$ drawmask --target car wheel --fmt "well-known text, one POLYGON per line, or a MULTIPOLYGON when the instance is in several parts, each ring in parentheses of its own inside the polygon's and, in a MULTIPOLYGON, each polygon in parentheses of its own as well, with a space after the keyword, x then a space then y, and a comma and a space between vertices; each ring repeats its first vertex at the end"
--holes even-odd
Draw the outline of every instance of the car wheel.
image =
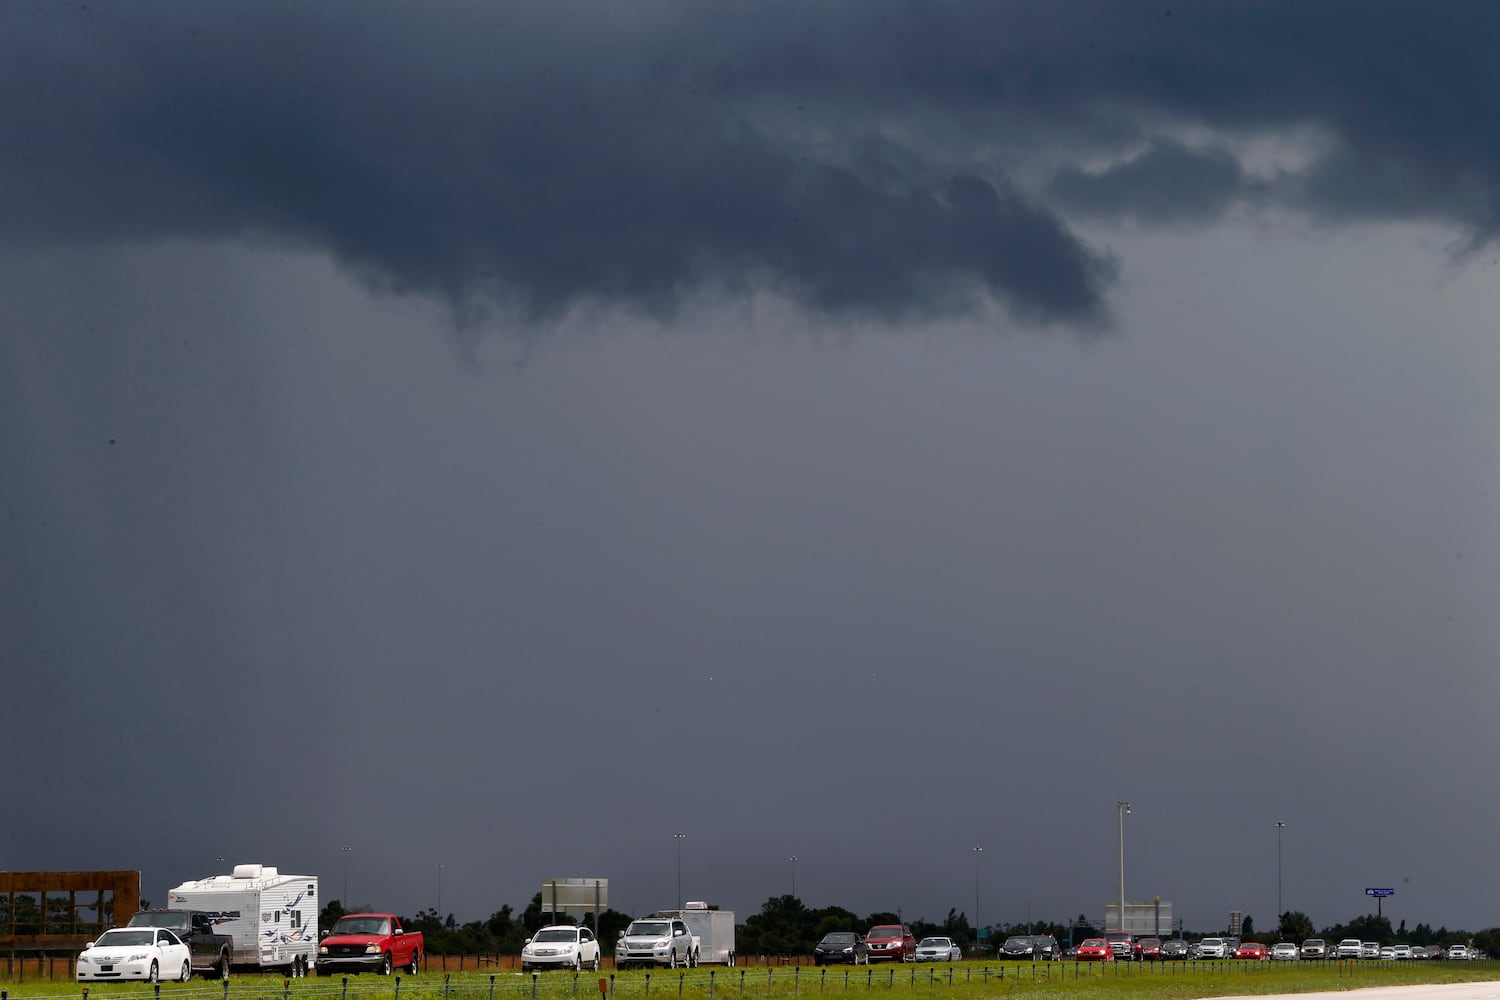
POLYGON ((668 968, 672 969, 676 969, 678 965, 676 949, 675 948, 670 952, 668 968))
POLYGON ((146 981, 152 983, 158 982, 159 978, 159 971, 157 962, 153 960, 149 968, 146 981))
POLYGON ((387 976, 391 974, 393 969, 393 965, 392 958, 390 953, 384 953, 378 974, 387 976))
POLYGON ((601 967, 601 958, 597 953, 591 963, 591 970, 595 972, 599 971, 601 967))
POLYGON ((219 979, 227 981, 230 977, 230 961, 228 952, 221 953, 220 961, 217 967, 217 975, 219 979))
POLYGON ((415 949, 412 950, 407 969, 408 975, 414 976, 418 975, 420 967, 420 953, 415 949))
POLYGON ((181 968, 178 982, 188 982, 191 975, 191 967, 189 961, 184 961, 181 968))
POLYGON ((583 963, 582 960, 581 952, 576 953, 572 965, 573 970, 577 973, 581 972, 583 963))

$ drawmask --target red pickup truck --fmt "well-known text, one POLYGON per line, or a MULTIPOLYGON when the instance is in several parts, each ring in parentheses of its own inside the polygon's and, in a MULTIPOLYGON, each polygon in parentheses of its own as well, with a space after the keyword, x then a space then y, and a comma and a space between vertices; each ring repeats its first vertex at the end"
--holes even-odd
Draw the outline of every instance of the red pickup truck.
POLYGON ((395 969, 401 969, 411 975, 418 974, 424 944, 422 932, 403 930, 398 917, 394 914, 360 913, 341 916, 320 941, 315 967, 318 977, 342 972, 374 971, 388 976, 395 969))

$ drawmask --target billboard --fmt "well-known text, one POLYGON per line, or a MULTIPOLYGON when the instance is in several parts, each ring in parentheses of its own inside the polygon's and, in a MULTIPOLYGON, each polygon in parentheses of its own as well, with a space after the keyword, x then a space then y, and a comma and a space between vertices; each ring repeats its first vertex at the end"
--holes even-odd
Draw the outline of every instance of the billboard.
POLYGON ((601 878, 547 878, 542 882, 541 901, 543 911, 554 913, 585 913, 601 911, 608 907, 608 880, 601 878))
POLYGON ((1172 906, 1171 902, 1151 900, 1143 902, 1126 901, 1123 926, 1120 919, 1120 907, 1118 902, 1106 903, 1104 927, 1106 932, 1117 932, 1122 930, 1136 936, 1149 936, 1164 937, 1170 935, 1173 927, 1172 906))

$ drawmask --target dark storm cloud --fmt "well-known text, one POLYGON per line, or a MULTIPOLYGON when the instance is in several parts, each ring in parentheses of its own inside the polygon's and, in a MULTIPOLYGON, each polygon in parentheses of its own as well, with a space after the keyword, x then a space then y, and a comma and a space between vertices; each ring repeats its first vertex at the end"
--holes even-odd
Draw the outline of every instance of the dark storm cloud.
POLYGON ((1048 186, 1053 198, 1075 212, 1105 217, 1127 217, 1146 224, 1213 222, 1241 195, 1245 177, 1233 155, 1223 149, 1193 150, 1174 142, 1159 142, 1136 157, 1097 173, 1071 167, 1060 169, 1048 186))
MULTIPOLYGON (((26 41, 9 45, 11 90, 28 94, 6 114, 14 143, 4 163, 12 237, 87 239, 247 233, 312 242, 394 288, 438 292, 458 303, 492 293, 536 314, 554 312, 585 296, 628 301, 660 313, 693 287, 768 285, 821 309, 899 315, 991 295, 1039 322, 1099 320, 1108 264, 995 171, 931 170, 893 185, 862 174, 854 165, 776 140, 733 107, 650 65, 621 64, 605 37, 544 23, 534 11, 486 22, 410 23, 361 7, 343 24, 234 10, 102 15, 21 27, 26 41), (41 79, 61 81, 44 96, 41 79)), ((647 57, 647 38, 622 41, 647 57)))
POLYGON ((3 207, 10 241, 249 236, 323 248, 381 287, 439 295, 462 307, 497 299, 540 316, 595 298, 668 314, 686 293, 770 287, 821 310, 889 316, 959 310, 988 297, 1037 322, 1097 323, 1104 316, 1110 257, 1083 244, 1018 178, 1035 145, 1050 146, 1052 195, 1075 210, 1170 223, 1214 217, 1244 183, 1243 169, 1220 147, 1194 154, 1168 140, 1105 174, 1084 173, 1067 157, 1122 152, 1173 124, 1244 137, 1301 125, 1326 138, 1327 150, 1306 169, 1269 185, 1287 205, 1330 218, 1435 218, 1460 227, 1477 243, 1495 234, 1500 145, 1492 128, 1500 82, 1486 46, 1500 16, 1486 4, 1270 3, 1224 7, 1099 3, 918 4, 866 2, 713 8, 667 4, 461 7, 216 5, 131 8, 5 8, 0 44, 3 207), (881 145, 892 153, 873 166, 862 152, 881 145))

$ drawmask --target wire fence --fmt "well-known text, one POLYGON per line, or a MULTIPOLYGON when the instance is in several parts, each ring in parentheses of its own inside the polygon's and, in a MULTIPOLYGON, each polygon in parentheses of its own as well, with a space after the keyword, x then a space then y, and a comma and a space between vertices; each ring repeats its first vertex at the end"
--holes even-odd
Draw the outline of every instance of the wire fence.
MULTIPOLYGON (((27 991, 23 1000, 89 1000, 91 987, 102 997, 130 996, 146 1000, 294 1000, 370 1000, 589 1000, 596 992, 602 1000, 672 1000, 678 998, 725 1000, 846 993, 984 986, 1066 984, 1111 978, 1186 977, 1203 978, 1252 977, 1295 968, 1335 971, 1339 979, 1366 979, 1382 970, 1410 967, 1411 963, 1382 960, 1313 960, 1290 963, 1200 960, 1187 962, 1045 962, 987 965, 972 963, 843 967, 729 967, 619 974, 610 972, 474 973, 433 976, 371 976, 292 980, 270 975, 245 976, 229 980, 161 984, 79 984, 74 991, 43 995, 27 991)), ((1472 966, 1493 976, 1498 963, 1487 961, 1472 966)), ((10 991, 0 988, 0 1000, 11 1000, 10 991)))

